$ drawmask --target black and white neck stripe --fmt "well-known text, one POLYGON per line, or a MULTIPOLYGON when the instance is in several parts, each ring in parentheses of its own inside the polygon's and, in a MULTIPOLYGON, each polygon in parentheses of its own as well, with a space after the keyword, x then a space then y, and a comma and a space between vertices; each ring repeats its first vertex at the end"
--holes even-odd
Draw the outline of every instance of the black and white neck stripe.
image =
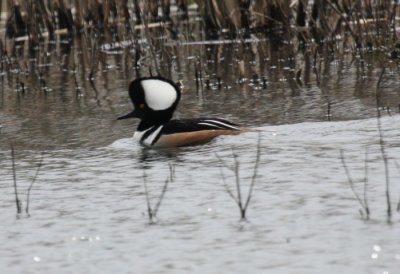
POLYGON ((154 145, 155 143, 159 138, 161 134, 162 128, 163 130, 163 125, 156 125, 158 126, 149 127, 151 128, 141 131, 136 131, 134 134, 133 138, 143 145, 150 146, 154 145))

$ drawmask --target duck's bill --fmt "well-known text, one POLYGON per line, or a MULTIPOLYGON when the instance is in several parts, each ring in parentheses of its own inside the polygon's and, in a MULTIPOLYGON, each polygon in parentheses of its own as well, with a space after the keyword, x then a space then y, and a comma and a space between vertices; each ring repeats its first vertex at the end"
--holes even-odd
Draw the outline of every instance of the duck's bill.
POLYGON ((117 120, 127 119, 130 118, 134 118, 138 117, 137 114, 137 113, 134 109, 133 111, 125 115, 118 117, 117 120))

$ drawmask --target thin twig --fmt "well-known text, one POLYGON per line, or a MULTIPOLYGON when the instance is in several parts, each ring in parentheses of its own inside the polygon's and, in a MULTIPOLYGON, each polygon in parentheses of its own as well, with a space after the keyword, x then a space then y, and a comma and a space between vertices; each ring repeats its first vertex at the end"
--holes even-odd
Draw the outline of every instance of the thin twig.
POLYGON ((390 190, 389 172, 388 165, 388 159, 385 148, 384 143, 382 127, 381 122, 381 117, 379 109, 380 88, 380 84, 382 79, 385 72, 385 67, 383 67, 381 71, 379 79, 377 83, 376 90, 376 98, 377 106, 376 104, 377 112, 377 124, 379 136, 379 141, 380 149, 384 164, 385 174, 386 191, 387 211, 387 215, 389 220, 391 219, 392 213, 391 205, 390 190))
POLYGON ((174 166, 170 164, 169 165, 169 169, 170 173, 169 178, 168 178, 165 180, 163 188, 161 193, 158 199, 157 203, 153 212, 153 215, 156 216, 159 208, 167 190, 169 182, 173 182, 174 178, 174 171, 175 173, 174 166))
MULTIPOLYGON (((396 207, 397 212, 400 212, 400 197, 397 204, 397 209, 396 207)), ((394 161, 396 166, 398 170, 399 172, 400 170, 400 166, 397 161, 394 161)))
POLYGON ((367 213, 366 206, 363 201, 360 197, 356 191, 354 186, 354 182, 351 177, 346 163, 345 161, 344 152, 343 150, 340 150, 340 153, 342 164, 345 170, 346 175, 348 179, 349 184, 352 191, 358 201, 364 210, 367 213))
POLYGON ((175 166, 169 163, 170 179, 171 182, 173 182, 175 178, 175 166))
MULTIPOLYGON (((380 84, 382 79, 385 72, 385 67, 383 67, 380 74, 377 84, 376 89, 376 103, 377 117, 379 118, 381 117, 380 108, 379 110, 380 104, 380 84)), ((380 125, 380 120, 379 123, 380 125)))
POLYGON ((153 212, 151 206, 149 196, 147 185, 146 178, 146 174, 144 170, 143 171, 143 180, 145 192, 146 201, 148 214, 149 220, 152 224, 153 215, 153 212))
POLYGON ((32 189, 38 175, 42 165, 44 156, 44 155, 43 151, 41 154, 41 158, 39 163, 35 174, 29 187, 27 191, 26 206, 26 214, 29 214, 29 210, 30 196, 31 189, 32 189))
POLYGON ((160 71, 156 57, 156 55, 153 44, 151 39, 150 34, 148 19, 140 8, 139 6, 139 11, 140 11, 143 22, 145 33, 146 38, 148 42, 152 59, 154 63, 157 74, 157 75, 161 75, 160 71))
POLYGON ((244 206, 244 211, 246 211, 251 199, 254 186, 256 177, 257 177, 257 173, 260 160, 261 141, 261 134, 259 131, 258 135, 258 139, 256 155, 256 160, 250 186, 246 202, 244 206))
POLYGON ((166 193, 169 181, 169 179, 166 179, 164 183, 164 185, 161 193, 159 197, 156 205, 153 212, 154 217, 156 217, 156 215, 163 199, 165 194, 166 193))
POLYGON ((345 23, 348 28, 349 31, 354 40, 355 40, 357 48, 361 48, 361 42, 359 41, 359 37, 356 35, 351 27, 351 25, 350 23, 344 15, 329 1, 326 1, 326 2, 340 17, 345 23))
POLYGON ((234 169, 236 186, 237 194, 237 199, 238 205, 242 214, 242 219, 243 217, 243 208, 241 190, 240 181, 240 177, 239 170, 240 164, 237 158, 237 156, 234 152, 232 147, 232 153, 234 161, 234 169))
POLYGON ((367 146, 365 153, 365 166, 364 187, 364 202, 365 210, 367 217, 368 220, 369 218, 370 212, 368 202, 367 192, 368 188, 368 148, 367 146))
POLYGON ((215 154, 220 163, 229 170, 232 170, 230 171, 234 172, 234 168, 233 166, 229 166, 216 152, 215 154))
POLYGON ((97 62, 98 60, 95 55, 96 53, 97 47, 97 43, 93 40, 96 40, 92 37, 96 35, 95 31, 94 34, 90 34, 91 42, 91 62, 90 66, 91 65, 89 77, 89 81, 93 87, 94 85, 95 87, 94 80, 94 72, 97 65, 97 62))
POLYGON ((21 202, 19 199, 18 194, 17 180, 16 176, 15 159, 14 147, 12 143, 10 144, 11 150, 12 170, 13 172, 13 182, 15 198, 15 201, 17 209, 17 214, 19 214, 22 212, 21 207, 22 207, 21 202))
POLYGON ((243 204, 242 198, 240 176, 240 164, 237 156, 234 151, 232 147, 232 155, 234 163, 233 168, 226 163, 217 153, 216 156, 220 163, 219 167, 224 186, 226 190, 229 195, 235 202, 239 208, 241 216, 241 220, 246 220, 246 212, 251 200, 257 174, 259 164, 260 160, 260 154, 261 138, 259 132, 257 146, 256 159, 254 168, 253 173, 250 184, 249 189, 245 203, 243 204), (226 182, 224 174, 222 169, 222 165, 223 166, 235 173, 236 193, 236 197, 228 186, 226 182))
POLYGON ((229 188, 226 182, 225 177, 222 170, 221 166, 219 166, 220 173, 223 181, 224 186, 227 192, 234 201, 235 201, 238 205, 239 203, 237 199, 234 195, 232 191, 229 188))
POLYGON ((145 170, 143 170, 143 179, 145 192, 147 208, 150 223, 153 223, 153 219, 156 218, 158 210, 160 207, 163 199, 167 191, 168 186, 169 182, 173 182, 174 180, 174 175, 175 169, 173 165, 169 164, 169 169, 170 173, 168 178, 166 179, 164 183, 163 188, 159 196, 156 204, 153 210, 153 208, 152 208, 149 196, 149 192, 147 187, 147 183, 145 170))

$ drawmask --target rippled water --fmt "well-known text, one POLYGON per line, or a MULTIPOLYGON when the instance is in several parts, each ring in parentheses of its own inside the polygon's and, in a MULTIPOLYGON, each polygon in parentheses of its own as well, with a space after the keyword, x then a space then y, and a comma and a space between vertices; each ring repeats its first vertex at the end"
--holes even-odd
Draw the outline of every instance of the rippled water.
MULTIPOLYGON (((88 69, 77 60, 85 61, 79 45, 60 55, 60 50, 51 50, 41 63, 45 68, 46 90, 42 90, 37 82, 36 70, 1 78, 0 113, 0 212, 2 246, 0 250, 0 269, 3 273, 316 273, 397 273, 400 268, 400 247, 398 243, 399 215, 396 210, 400 192, 398 158, 399 152, 398 77, 395 66, 388 68, 381 86, 381 105, 387 107, 383 112, 382 125, 386 149, 389 157, 390 190, 393 215, 391 223, 387 223, 384 170, 377 129, 375 88, 379 72, 367 59, 365 72, 351 62, 329 62, 319 83, 310 71, 302 73, 303 84, 294 88, 288 75, 298 68, 290 68, 279 58, 281 51, 269 53, 276 63, 265 57, 265 63, 252 60, 247 76, 239 79, 230 65, 237 61, 230 45, 175 46, 175 63, 182 62, 172 74, 174 80, 182 79, 184 86, 182 101, 177 112, 178 117, 214 116, 226 118, 243 125, 259 129, 261 134, 250 132, 237 136, 225 136, 203 146, 161 150, 146 149, 132 142, 131 137, 138 121, 117 121, 116 117, 131 110, 126 89, 134 74, 124 55, 105 53, 95 77, 95 89, 88 82, 88 69), (242 196, 246 197, 255 162, 259 135, 261 139, 259 170, 246 221, 241 221, 237 206, 226 190, 221 176, 219 156, 229 165, 233 163, 232 150, 239 156, 242 196), (359 214, 360 207, 351 190, 339 155, 342 149, 358 192, 362 195, 366 148, 368 151, 368 196, 372 220, 365 221, 359 214), (22 214, 16 218, 10 150, 10 143, 14 143, 19 196, 25 207, 27 190, 43 153, 43 164, 31 193, 30 216, 22 214), (151 202, 154 207, 166 181, 170 176, 169 165, 174 167, 175 175, 166 192, 154 224, 149 223, 143 179, 145 173, 151 202), (215 53, 222 61, 212 56, 204 61, 205 78, 210 82, 201 89, 196 89, 192 60, 196 57, 193 52, 215 53), (25 92, 18 89, 14 76, 25 83, 25 92), (218 87, 216 76, 221 76, 224 85, 218 87), (266 78, 266 86, 260 85, 260 76, 266 78), (77 69, 73 69, 72 60, 77 63, 77 69)), ((231 171, 222 167, 228 186, 235 193, 235 179, 231 171)))
MULTIPOLYGON (((128 139, 119 139, 104 147, 45 151, 43 166, 31 196, 31 217, 15 218, 9 152, 3 150, 1 159, 2 181, 0 194, 1 220, 3 224, 0 268, 7 273, 108 273, 115 271, 122 273, 339 273, 396 273, 400 266, 400 252, 397 227, 399 218, 396 214, 392 224, 386 224, 383 167, 379 149, 375 118, 357 121, 302 123, 290 125, 261 127, 260 167, 246 222, 239 222, 239 211, 223 186, 215 153, 228 162, 232 160, 231 147, 238 154, 243 192, 246 193, 255 159, 258 134, 254 132, 224 137, 204 146, 160 151, 141 148, 128 139), (358 212, 359 206, 350 189, 340 161, 339 150, 344 149, 349 168, 361 192, 364 161, 364 150, 369 146, 369 200, 372 213, 372 221, 363 221, 358 212), (146 170, 151 201, 154 205, 169 173, 168 162, 175 166, 175 179, 169 186, 159 211, 156 224, 150 225, 147 217, 142 170, 146 170)), ((38 154, 30 150, 18 151, 17 166, 21 194, 23 194, 39 160, 38 154)), ((400 152, 398 140, 400 117, 384 117, 383 121, 389 156, 395 158, 400 152)), ((399 171, 392 162, 390 166, 393 204, 399 199, 399 171)), ((234 191, 234 178, 224 169, 228 184, 234 191)))

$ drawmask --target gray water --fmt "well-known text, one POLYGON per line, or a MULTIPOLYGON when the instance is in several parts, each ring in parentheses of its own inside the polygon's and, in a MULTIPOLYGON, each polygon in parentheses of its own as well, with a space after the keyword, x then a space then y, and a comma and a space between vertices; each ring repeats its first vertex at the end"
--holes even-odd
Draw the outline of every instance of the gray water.
MULTIPOLYGON (((266 73, 267 87, 262 87, 247 77, 242 85, 228 75, 223 79, 227 85, 218 90, 215 77, 210 71, 221 71, 212 63, 206 72, 212 85, 197 91, 192 67, 188 65, 172 74, 175 80, 181 79, 185 87, 177 117, 222 117, 259 130, 235 136, 225 136, 203 146, 160 150, 146 149, 134 143, 131 138, 137 121, 116 121, 116 117, 129 111, 131 107, 127 94, 127 86, 134 75, 124 69, 123 58, 104 52, 105 64, 96 73, 94 90, 88 82, 88 71, 78 66, 77 72, 65 61, 69 55, 59 64, 59 51, 50 53, 45 74, 48 90, 40 90, 32 71, 22 77, 27 89, 22 93, 11 79, 3 77, 0 107, 0 214, 1 228, 0 269, 2 273, 309 273, 398 273, 400 266, 400 247, 398 243, 399 214, 395 211, 400 191, 397 157, 400 152, 399 144, 398 77, 394 69, 387 71, 382 87, 382 104, 390 108, 382 111, 382 130, 389 161, 390 190, 393 215, 391 222, 387 223, 384 169, 375 114, 375 88, 379 70, 370 68, 364 75, 349 63, 339 66, 333 61, 329 66, 340 73, 325 72, 323 85, 317 83, 313 75, 304 75, 303 83, 294 93, 289 80, 273 72, 284 68, 284 64, 271 66, 266 73), (235 178, 232 172, 221 164, 218 157, 230 166, 233 162, 232 150, 237 155, 243 196, 246 197, 255 164, 259 137, 260 141, 260 163, 246 221, 240 221, 239 210, 224 186, 221 170, 230 189, 235 193, 235 178), (351 189, 339 156, 342 149, 358 193, 362 196, 366 148, 368 152, 368 198, 372 219, 364 221, 359 212, 360 207, 351 189), (43 163, 30 197, 30 215, 16 215, 10 152, 10 143, 14 144, 18 188, 21 201, 26 205, 26 192, 43 154, 43 163), (154 223, 149 223, 143 179, 145 173, 151 202, 154 208, 166 180, 170 177, 169 164, 175 168, 174 180, 170 182, 154 223)), ((188 62, 194 56, 178 47, 183 61, 188 62)))
MULTIPOLYGON (((224 137, 201 147, 160 151, 143 149, 127 138, 119 139, 107 146, 99 148, 46 151, 42 168, 31 198, 31 216, 15 217, 9 154, 2 152, 1 218, 3 223, 0 267, 4 273, 153 273, 334 273, 341 271, 347 273, 396 273, 400 264, 400 251, 398 243, 398 214, 393 219, 392 224, 386 223, 383 167, 377 143, 376 120, 369 119, 360 121, 307 123, 261 127, 260 167, 246 222, 240 222, 238 209, 225 190, 218 167, 215 153, 228 162, 231 158, 231 146, 238 155, 243 191, 246 195, 254 163, 258 133, 253 133, 224 137), (364 162, 364 149, 369 146, 369 187, 368 191, 372 220, 363 222, 358 212, 359 206, 351 192, 339 158, 339 149, 344 149, 349 168, 361 194, 364 162), (151 225, 148 220, 143 183, 143 170, 146 170, 151 203, 155 204, 165 179, 169 177, 168 162, 175 166, 175 180, 171 182, 159 210, 157 222, 151 225)), ((17 168, 20 190, 25 190, 39 158, 30 151, 20 152, 17 168)), ((399 117, 386 117, 383 122, 390 155, 395 157, 400 151, 397 138, 399 117)), ((391 164, 392 193, 394 202, 398 199, 398 170, 391 164)), ((226 168, 224 172, 229 187, 234 191, 234 179, 226 168)))

